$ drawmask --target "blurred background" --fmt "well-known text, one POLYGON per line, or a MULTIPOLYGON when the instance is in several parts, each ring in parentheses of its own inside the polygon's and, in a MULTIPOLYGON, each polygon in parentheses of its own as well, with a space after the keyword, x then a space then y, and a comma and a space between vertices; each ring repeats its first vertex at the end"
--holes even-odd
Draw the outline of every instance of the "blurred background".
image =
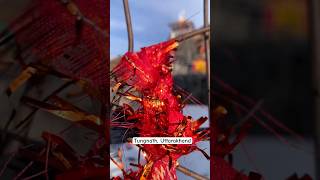
MULTIPOLYGON (((94 131, 86 127, 75 124, 69 121, 42 110, 36 110, 34 114, 27 118, 35 109, 25 104, 20 101, 22 96, 28 96, 32 98, 40 100, 44 99, 63 84, 66 82, 62 79, 51 75, 41 75, 41 77, 35 76, 9 96, 6 92, 9 85, 14 79, 18 77, 22 69, 17 60, 17 49, 15 45, 15 41, 12 40, 0 45, 0 140, 0 179, 9 180, 14 178, 21 179, 33 175, 43 170, 44 166, 39 161, 39 155, 33 156, 33 151, 40 152, 39 148, 45 143, 41 133, 46 132, 58 135, 62 138, 81 156, 85 155, 93 145, 99 135, 94 131), (27 120, 19 128, 16 126, 23 120, 27 120), (18 150, 31 150, 25 154, 18 150), (20 178, 17 177, 20 173, 20 178), (23 169, 23 176, 21 173, 23 169)), ((99 102, 92 99, 83 93, 79 87, 75 85, 71 85, 56 95, 72 103, 85 111, 95 114, 99 112, 100 106, 99 102)), ((3 32, 13 20, 22 14, 31 3, 31 0, 0 0, 0 32, 3 32)), ((48 169, 49 179, 54 179, 56 174, 55 170, 48 169)), ((47 179, 41 175, 31 179, 47 179)), ((1 37, 0 41, 4 40, 1 37)))
MULTIPOLYGON (((304 0, 231 0, 229 1, 213 1, 212 6, 213 24, 212 22, 213 34, 212 41, 213 51, 211 57, 213 62, 214 94, 215 104, 224 104, 231 113, 228 114, 228 120, 239 119, 238 110, 234 102, 227 101, 226 97, 231 98, 249 109, 253 108, 257 102, 262 102, 260 107, 273 116, 257 111, 256 116, 269 126, 262 126, 258 121, 253 119, 254 125, 246 139, 241 143, 234 153, 234 166, 246 172, 252 169, 260 173, 267 179, 284 179, 295 173, 300 177, 306 173, 315 178, 314 122, 312 78, 311 23, 312 1, 304 0), (277 121, 303 136, 304 140, 300 141, 281 127, 277 121), (286 137, 286 142, 279 137, 286 137), (256 101, 249 103, 248 99, 256 101)), ((240 118, 246 116, 242 114, 240 118)))

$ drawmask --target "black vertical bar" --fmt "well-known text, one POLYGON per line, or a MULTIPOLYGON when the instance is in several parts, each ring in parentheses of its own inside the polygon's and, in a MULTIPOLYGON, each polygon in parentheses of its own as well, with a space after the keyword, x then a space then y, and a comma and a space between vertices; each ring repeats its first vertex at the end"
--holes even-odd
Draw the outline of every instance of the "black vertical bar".
MULTIPOLYGON (((104 92, 106 97, 104 98, 105 100, 101 105, 101 120, 103 120, 105 129, 105 136, 106 146, 108 147, 107 150, 106 155, 107 153, 106 162, 106 170, 108 171, 106 179, 110 179, 110 131, 110 113, 111 109, 110 100, 110 79, 108 80, 106 87, 103 91, 104 92)), ((107 5, 106 7, 106 11, 107 15, 106 18, 107 24, 107 28, 106 33, 107 31, 106 42, 106 50, 109 51, 105 54, 109 55, 106 57, 107 69, 105 72, 110 72, 110 0, 106 0, 107 5)), ((110 74, 108 77, 110 78, 110 74)))
POLYGON ((216 8, 217 10, 217 2, 216 0, 212 0, 211 2, 210 0, 210 58, 208 62, 211 62, 207 65, 208 67, 208 74, 209 78, 208 79, 209 101, 208 108, 209 106, 210 134, 210 180, 214 180, 214 175, 216 172, 216 163, 214 157, 214 149, 215 137, 214 133, 216 133, 216 122, 214 121, 213 114, 214 97, 213 96, 213 75, 214 77, 213 68, 213 61, 214 45, 214 35, 215 19, 217 13, 216 8))
POLYGON ((316 175, 316 179, 320 179, 320 49, 319 51, 320 45, 320 4, 318 0, 310 0, 309 3, 310 21, 309 21, 311 44, 312 58, 313 64, 312 62, 313 73, 313 77, 314 99, 314 115, 315 135, 315 149, 316 175))

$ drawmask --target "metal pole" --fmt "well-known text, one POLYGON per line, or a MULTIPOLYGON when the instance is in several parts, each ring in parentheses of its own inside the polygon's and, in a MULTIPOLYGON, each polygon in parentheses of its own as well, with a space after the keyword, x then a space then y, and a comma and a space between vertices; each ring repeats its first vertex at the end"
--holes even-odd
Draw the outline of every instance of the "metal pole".
MULTIPOLYGON (((210 58, 209 39, 208 33, 205 33, 204 36, 205 53, 205 57, 208 64, 207 66, 210 70, 209 66, 210 58)), ((208 27, 209 23, 209 19, 208 0, 204 0, 204 27, 208 27)), ((208 71, 208 78, 210 75, 210 71, 208 71)), ((210 82, 209 79, 208 82, 210 82)))
POLYGON ((189 169, 180 165, 176 167, 177 170, 183 173, 188 176, 192 177, 197 180, 208 180, 208 178, 201 175, 193 171, 192 171, 189 169))
POLYGON ((176 37, 177 38, 173 38, 175 39, 179 42, 181 42, 188 39, 198 35, 201 34, 210 32, 210 27, 208 26, 206 27, 204 27, 196 30, 190 31, 192 32, 185 33, 176 37))
MULTIPOLYGON (((208 92, 208 100, 209 98, 208 105, 208 109, 210 112, 211 107, 210 100, 211 94, 210 96, 211 89, 210 85, 211 75, 210 70, 211 72, 210 63, 210 52, 209 35, 210 31, 209 33, 204 33, 204 39, 205 55, 207 71, 207 76, 208 92)), ((204 23, 204 27, 208 27, 209 25, 209 10, 208 8, 209 4, 208 0, 204 0, 204 18, 203 16, 204 23)), ((210 118, 210 115, 209 116, 210 118)))
MULTIPOLYGON (((209 117, 210 135, 210 179, 213 179, 213 174, 215 174, 214 169, 215 164, 214 159, 213 148, 213 144, 214 138, 213 140, 214 124, 212 115, 213 111, 213 106, 212 108, 213 102, 213 98, 211 93, 212 89, 211 78, 211 67, 210 50, 210 46, 209 33, 212 34, 211 33, 211 29, 210 32, 208 33, 205 33, 204 36, 205 55, 206 63, 207 73, 208 97, 208 113, 209 117)), ((209 4, 208 0, 205 0, 203 1, 204 5, 204 14, 203 18, 204 22, 204 27, 208 27, 209 25, 209 4)))
POLYGON ((131 18, 129 6, 128 0, 123 0, 124 9, 126 22, 128 35, 128 51, 133 52, 134 48, 133 38, 133 34, 131 18))
MULTIPOLYGON (((210 111, 211 108, 210 103, 210 90, 211 92, 210 81, 211 77, 210 72, 210 60, 209 37, 209 33, 204 33, 204 39, 205 55, 207 71, 207 76, 208 92, 208 100, 209 98, 208 105, 208 110, 210 111)), ((204 23, 204 27, 208 27, 209 25, 209 17, 208 0, 204 0, 204 18, 203 16, 204 23)))

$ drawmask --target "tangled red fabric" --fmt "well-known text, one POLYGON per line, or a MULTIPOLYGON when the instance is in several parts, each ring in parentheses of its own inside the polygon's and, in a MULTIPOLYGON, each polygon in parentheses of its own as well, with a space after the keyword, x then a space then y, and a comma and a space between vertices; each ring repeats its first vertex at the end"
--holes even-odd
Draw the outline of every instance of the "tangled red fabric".
POLYGON ((172 53, 178 46, 178 42, 171 40, 159 44, 144 48, 138 53, 129 52, 124 55, 119 63, 113 70, 118 85, 133 87, 137 92, 135 95, 127 92, 121 93, 117 93, 130 100, 138 102, 139 106, 136 110, 131 109, 126 115, 128 121, 136 120, 134 127, 138 128, 139 135, 142 137, 192 137, 193 141, 192 144, 164 145, 153 145, 147 144, 141 147, 145 154, 147 162, 144 166, 140 166, 139 172, 124 174, 124 179, 177 179, 176 172, 177 160, 183 155, 189 154, 193 151, 198 150, 196 143, 208 137, 209 130, 198 131, 200 126, 208 119, 203 117, 195 121, 190 117, 184 116, 182 112, 183 104, 180 102, 181 98, 178 94, 174 94, 173 87, 173 77, 171 73, 172 65, 172 53))
POLYGON ((24 66, 37 65, 41 65, 59 72, 70 78, 77 80, 85 80, 90 86, 90 88, 101 89, 102 93, 108 93, 109 77, 108 71, 109 69, 109 49, 108 51, 109 43, 107 36, 109 29, 107 26, 107 3, 102 0, 94 0, 90 1, 82 0, 66 1, 60 0, 50 0, 46 1, 38 0, 33 0, 30 6, 22 15, 17 18, 9 25, 8 30, 13 34, 19 50, 20 63, 24 66))

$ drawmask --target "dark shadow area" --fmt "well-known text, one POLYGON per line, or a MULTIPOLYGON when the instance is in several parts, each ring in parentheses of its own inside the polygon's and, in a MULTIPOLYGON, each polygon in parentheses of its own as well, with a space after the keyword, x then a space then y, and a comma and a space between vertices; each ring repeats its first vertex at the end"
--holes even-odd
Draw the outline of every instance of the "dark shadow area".
POLYGON ((228 110, 227 121, 234 124, 241 124, 242 120, 249 114, 249 121, 253 126, 248 130, 249 136, 234 150, 234 164, 237 169, 241 169, 247 172, 253 169, 261 174, 267 179, 284 179, 296 172, 300 178, 306 173, 315 178, 314 145, 314 114, 312 82, 312 61, 310 25, 311 21, 309 3, 312 1, 286 0, 275 1, 271 0, 258 1, 242 0, 234 0, 230 1, 214 1, 212 12, 213 32, 212 45, 213 78, 214 106, 223 105, 228 110), (296 134, 302 135, 303 141, 297 141, 296 134))

